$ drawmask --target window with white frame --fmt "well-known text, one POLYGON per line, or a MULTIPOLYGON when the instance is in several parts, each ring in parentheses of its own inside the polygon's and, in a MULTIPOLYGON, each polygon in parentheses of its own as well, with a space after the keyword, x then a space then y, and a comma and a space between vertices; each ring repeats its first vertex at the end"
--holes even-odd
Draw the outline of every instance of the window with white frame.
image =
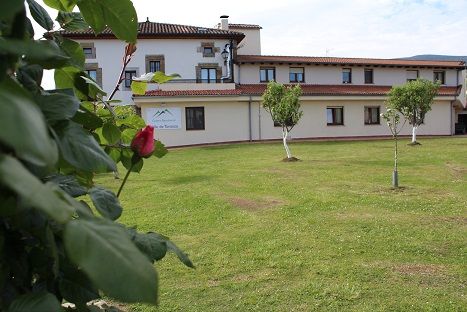
POLYGON ((305 81, 304 74, 304 68, 302 67, 291 67, 289 71, 289 81, 292 83, 304 82, 305 81))
POLYGON ((445 84, 445 71, 434 71, 434 82, 438 82, 443 85, 445 84))
POLYGON ((326 114, 327 112, 327 125, 342 125, 344 124, 343 107, 327 107, 326 114))
POLYGON ((347 84, 351 84, 352 82, 352 70, 349 68, 344 68, 342 71, 342 83, 347 84))

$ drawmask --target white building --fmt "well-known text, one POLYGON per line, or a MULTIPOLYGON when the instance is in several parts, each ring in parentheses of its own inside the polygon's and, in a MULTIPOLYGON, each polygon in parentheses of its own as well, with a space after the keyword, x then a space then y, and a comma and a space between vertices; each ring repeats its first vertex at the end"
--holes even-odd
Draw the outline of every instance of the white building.
MULTIPOLYGON (((386 136, 390 134, 388 128, 378 117, 384 109, 384 100, 391 87, 419 77, 434 81, 439 80, 442 85, 431 112, 427 115, 424 125, 419 128, 419 135, 452 135, 467 123, 466 96, 466 68, 464 62, 450 61, 424 61, 389 59, 368 59, 324 57, 271 56, 261 55, 260 33, 261 27, 257 25, 229 24, 226 16, 222 16, 217 28, 210 28, 147 22, 139 23, 137 50, 125 73, 127 78, 121 87, 117 97, 125 103, 133 102, 140 108, 145 122, 156 125, 156 137, 169 146, 241 141, 281 139, 281 129, 275 126, 269 115, 261 106, 261 96, 269 80, 275 80, 281 83, 302 85, 301 107, 305 114, 292 132, 292 139, 352 137, 386 136), (132 96, 129 86, 132 77, 159 70, 168 74, 178 73, 182 78, 165 84, 152 86, 145 96, 132 96)), ((88 73, 92 76, 108 91, 113 89, 121 69, 121 60, 125 44, 115 39, 109 29, 96 36, 91 31, 77 32, 62 34, 81 43, 85 53, 88 73)), ((410 134, 410 126, 406 125, 403 134, 410 134)))

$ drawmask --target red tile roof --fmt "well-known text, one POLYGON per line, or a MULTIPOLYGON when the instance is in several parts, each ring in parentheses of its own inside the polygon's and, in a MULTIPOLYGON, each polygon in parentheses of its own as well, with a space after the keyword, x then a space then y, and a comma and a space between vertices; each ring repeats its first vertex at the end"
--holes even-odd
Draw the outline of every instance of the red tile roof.
MULTIPOLYGON (((146 21, 138 23, 138 38, 234 38, 240 41, 244 38, 244 34, 240 32, 211 28, 183 25, 162 23, 158 23, 146 21)), ((91 28, 81 31, 59 31, 57 32, 65 37, 81 39, 88 38, 97 39, 101 38, 104 39, 115 38, 110 28, 108 27, 96 36, 91 28)))
POLYGON ((236 63, 296 63, 311 64, 334 65, 369 65, 410 67, 412 66, 417 67, 431 67, 454 68, 465 68, 465 63, 461 61, 437 61, 394 59, 381 59, 359 58, 322 57, 290 56, 279 56, 257 55, 238 55, 236 59, 236 63))
MULTIPOLYGON (((302 84, 302 95, 307 96, 383 96, 387 95, 391 88, 391 86, 357 85, 318 85, 302 84)), ((186 90, 166 91, 158 90, 148 91, 145 96, 165 97, 192 96, 225 96, 258 95, 262 95, 266 88, 266 84, 246 84, 242 85, 237 85, 235 89, 221 90, 186 90)), ((444 86, 440 88, 438 95, 441 96, 458 96, 460 92, 460 87, 450 87, 444 86)))
POLYGON ((254 24, 235 24, 229 23, 229 28, 242 29, 262 29, 262 27, 258 25, 254 24))

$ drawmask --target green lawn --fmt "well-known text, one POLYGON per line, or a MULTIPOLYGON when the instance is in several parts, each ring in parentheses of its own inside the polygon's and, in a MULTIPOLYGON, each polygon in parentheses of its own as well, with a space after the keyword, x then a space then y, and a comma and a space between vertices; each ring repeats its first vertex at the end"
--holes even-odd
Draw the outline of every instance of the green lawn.
MULTIPOLYGON (((303 161, 295 163, 281 163, 284 153, 281 143, 259 144, 245 144, 173 150, 165 158, 148 160, 142 173, 132 175, 121 197, 125 209, 121 221, 145 231, 154 230, 170 237, 189 254, 197 268, 193 270, 186 268, 172 254, 156 264, 160 277, 160 307, 137 305, 131 308, 138 311, 467 311, 467 260, 467 138, 422 139, 423 146, 408 147, 404 138, 400 153, 400 190, 391 189, 393 141, 291 143, 292 153, 303 161)), ((116 189, 119 182, 110 175, 100 178, 99 182, 116 189)))

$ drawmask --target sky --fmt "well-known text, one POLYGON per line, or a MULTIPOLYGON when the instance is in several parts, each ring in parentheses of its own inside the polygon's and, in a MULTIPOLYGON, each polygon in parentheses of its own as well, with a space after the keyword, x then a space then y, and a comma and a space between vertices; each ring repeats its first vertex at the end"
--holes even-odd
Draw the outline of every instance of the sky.
MULTIPOLYGON (((250 0, 218 1, 206 0, 202 1, 182 0, 163 1, 149 0, 133 0, 140 21, 145 21, 148 17, 150 21, 208 27, 214 27, 220 20, 220 15, 230 15, 229 22, 255 24, 262 26, 261 35, 262 55, 328 56, 351 57, 392 58, 426 54, 467 55, 467 0, 461 0, 287 0, 250 0)), ((45 83, 49 86, 50 74, 45 77, 45 83)), ((54 19, 57 13, 53 10, 48 10, 54 19)), ((42 33, 38 28, 37 32, 42 33)))

